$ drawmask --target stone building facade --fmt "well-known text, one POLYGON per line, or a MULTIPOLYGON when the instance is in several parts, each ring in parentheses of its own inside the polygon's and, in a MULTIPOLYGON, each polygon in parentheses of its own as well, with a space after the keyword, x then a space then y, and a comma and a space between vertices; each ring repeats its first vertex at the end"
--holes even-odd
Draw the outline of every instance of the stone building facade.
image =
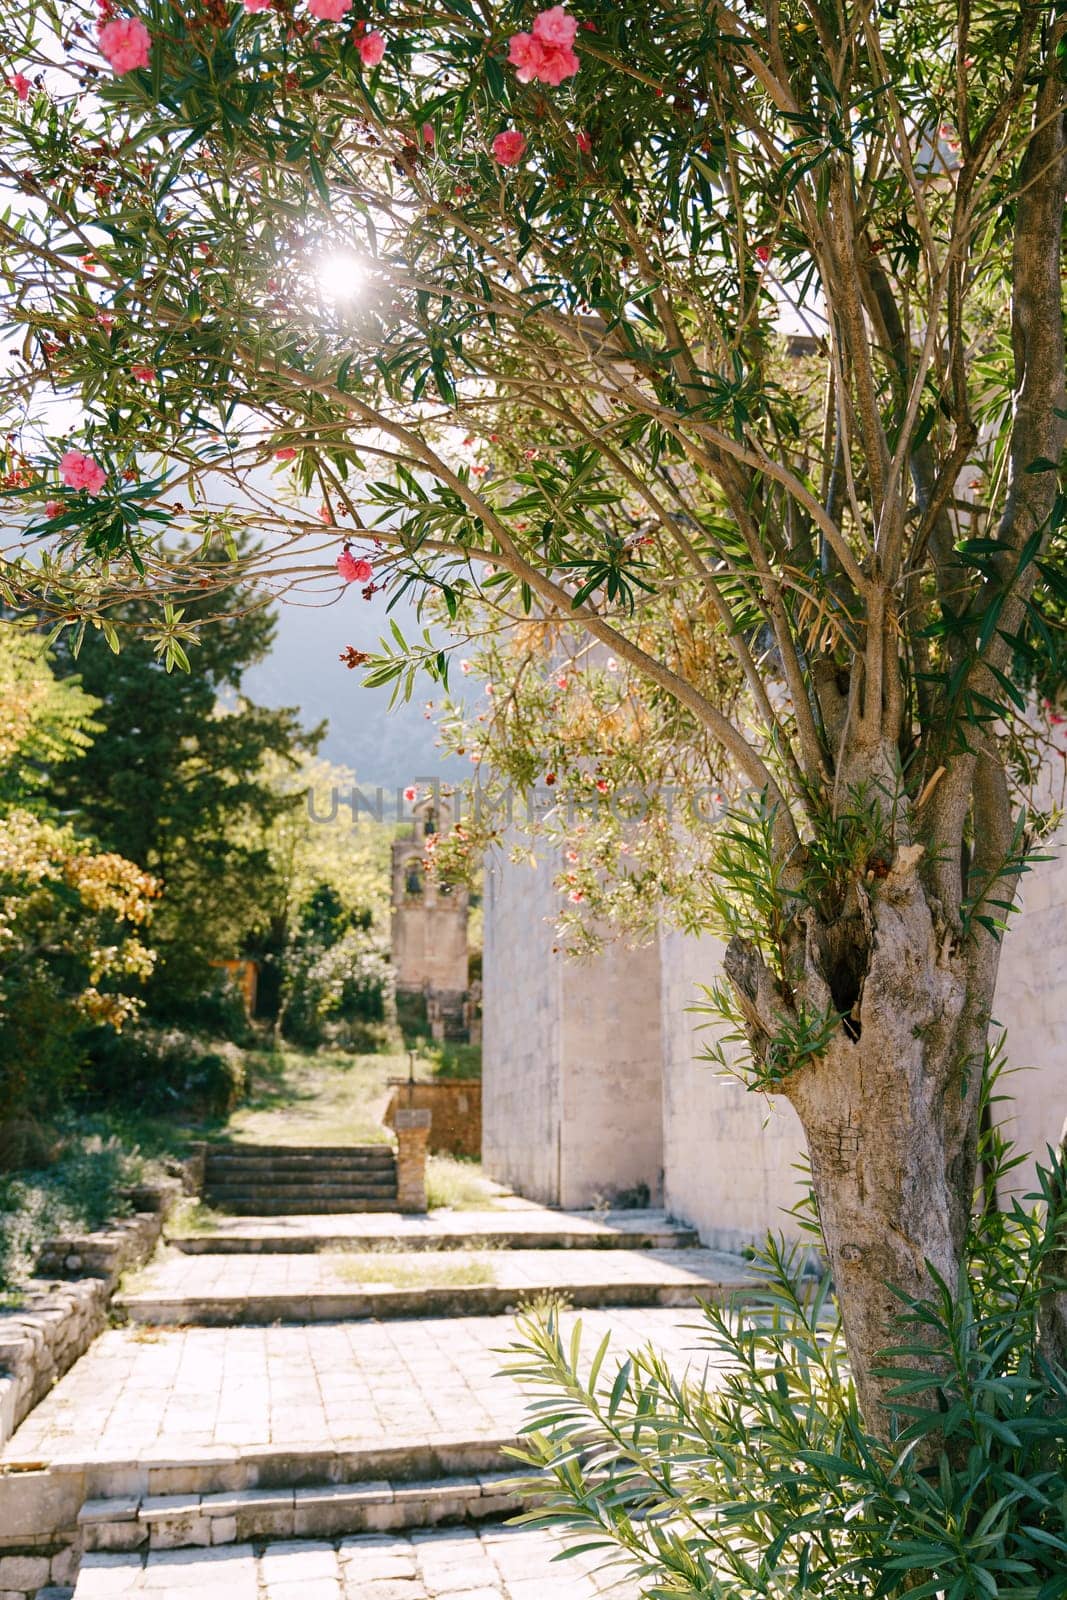
POLYGON ((465 887, 443 884, 425 872, 423 865, 430 836, 447 830, 453 820, 449 797, 430 794, 415 803, 411 833, 392 842, 391 925, 391 953, 398 999, 422 997, 434 1038, 467 1038, 470 1024, 468 931, 469 897, 465 887))
MULTIPOLYGON (((630 1197, 643 1186, 673 1214, 698 1228, 705 1243, 727 1249, 759 1241, 769 1229, 797 1232, 788 1212, 803 1194, 804 1141, 796 1115, 782 1098, 753 1094, 700 1058, 708 1038, 706 1018, 689 1010, 721 971, 723 948, 716 939, 665 931, 655 945, 635 951, 617 942, 590 963, 578 965, 552 953, 556 862, 543 856, 535 869, 514 864, 501 854, 486 867, 483 1092, 483 1158, 490 1175, 537 1199, 566 1206, 589 1205, 598 1197, 630 1197)), ((1005 939, 995 1017, 1007 1031, 1007 1055, 1015 1071, 1003 1081, 998 1117, 1022 1149, 1038 1157, 1059 1138, 1067 1102, 1067 828, 1055 840, 1053 860, 1037 865, 1023 880, 1022 907, 1005 939)), ((1016 1191, 1028 1193, 1033 1185, 1033 1161, 1011 1178, 1016 1191)))

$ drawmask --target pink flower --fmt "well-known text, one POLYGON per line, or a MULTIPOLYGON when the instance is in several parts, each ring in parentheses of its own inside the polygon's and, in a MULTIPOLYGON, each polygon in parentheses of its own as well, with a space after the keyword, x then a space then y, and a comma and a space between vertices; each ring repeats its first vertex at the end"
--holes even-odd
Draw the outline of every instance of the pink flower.
POLYGON ((297 455, 297 451, 295 447, 282 447, 275 451, 275 459, 282 461, 286 461, 294 459, 297 455))
POLYGON ((148 30, 138 18, 115 18, 100 25, 98 36, 99 48, 117 75, 148 66, 151 39, 148 30))
POLYGON ((7 84, 16 94, 20 102, 25 102, 30 94, 32 86, 30 79, 22 72, 17 72, 7 79, 7 84))
POLYGON ((510 39, 509 62, 517 68, 518 81, 525 83, 537 80, 557 86, 578 72, 580 63, 573 49, 578 23, 559 4, 535 17, 531 33, 518 33, 510 39))
POLYGON ((356 582, 363 583, 367 582, 373 575, 373 569, 370 562, 365 559, 356 557, 346 548, 337 558, 337 570, 339 574, 346 583, 356 582))
POLYGON ((404 789, 403 794, 405 801, 412 804, 417 796, 417 790, 415 786, 409 786, 404 789))
POLYGON ((578 149, 584 154, 589 155, 592 150, 592 140, 589 134, 583 130, 579 130, 576 136, 576 141, 578 149))
POLYGON ((527 142, 523 132, 516 130, 506 130, 495 137, 492 143, 493 156, 501 166, 513 166, 520 162, 526 150, 527 142))
POLYGON ((434 148, 436 136, 434 126, 429 122, 425 122, 422 126, 421 130, 422 140, 425 147, 430 148, 434 148))
POLYGON ((66 486, 73 489, 85 489, 91 494, 99 494, 106 481, 106 471, 90 457, 72 448, 64 454, 59 463, 60 477, 66 486))
POLYGON ((145 383, 150 383, 155 381, 156 375, 155 369, 150 366, 142 364, 138 364, 131 367, 131 375, 135 380, 145 383))
POLYGON ((308 11, 310 15, 322 20, 339 21, 351 7, 351 0, 308 0, 308 11))
POLYGON ((365 34, 357 41, 357 50, 364 66, 371 68, 378 65, 384 57, 386 49, 385 39, 381 33, 375 30, 365 34))
POLYGON ((243 6, 245 11, 250 14, 263 12, 269 9, 271 4, 271 0, 243 0, 243 6))
POLYGON ((568 897, 569 901, 576 904, 584 901, 585 897, 584 892, 579 889, 574 889, 569 892, 568 897))
POLYGON ((537 15, 533 24, 533 35, 542 45, 564 48, 570 48, 574 43, 578 29, 577 20, 569 16, 562 5, 557 5, 537 15))
POLYGON ((45 514, 48 518, 52 518, 61 514, 66 508, 64 502, 55 500, 48 500, 45 505, 45 514))
POLYGON ((527 83, 538 77, 543 52, 541 47, 529 33, 521 32, 511 37, 509 51, 509 62, 518 69, 517 75, 520 82, 527 83))

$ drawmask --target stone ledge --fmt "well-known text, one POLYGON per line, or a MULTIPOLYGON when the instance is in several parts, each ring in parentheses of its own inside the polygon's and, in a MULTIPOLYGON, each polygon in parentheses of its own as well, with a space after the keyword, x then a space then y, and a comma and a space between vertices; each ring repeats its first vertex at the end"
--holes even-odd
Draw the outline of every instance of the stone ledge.
POLYGON ((495 1518, 521 1508, 514 1472, 484 1472, 425 1480, 334 1483, 283 1489, 256 1489, 199 1496, 194 1494, 143 1497, 132 1516, 128 1498, 88 1502, 78 1518, 86 1552, 130 1552, 138 1550, 207 1547, 259 1539, 335 1536, 367 1532, 383 1532, 495 1518))
POLYGON ((130 1197, 146 1208, 93 1233, 47 1240, 37 1261, 37 1276, 21 1292, 18 1307, 0 1315, 0 1449, 5 1445, 23 1419, 78 1359, 105 1325, 109 1302, 122 1273, 145 1262, 156 1248, 165 1222, 179 1199, 195 1182, 203 1158, 193 1154, 181 1179, 168 1177, 155 1184, 137 1186, 130 1197))

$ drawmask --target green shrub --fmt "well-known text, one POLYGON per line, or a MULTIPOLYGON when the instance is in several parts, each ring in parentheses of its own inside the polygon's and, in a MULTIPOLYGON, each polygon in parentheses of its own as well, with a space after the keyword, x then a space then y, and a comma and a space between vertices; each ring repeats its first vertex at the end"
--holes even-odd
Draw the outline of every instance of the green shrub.
POLYGON ((137 1026, 117 1035, 101 1030, 92 1043, 85 1095, 103 1104, 126 1104, 154 1114, 178 1111, 188 1118, 223 1115, 238 1104, 246 1089, 247 1069, 243 1053, 230 1043, 207 1046, 200 1036, 175 1028, 160 1031, 137 1026))
POLYGON ((450 1041, 441 1043, 435 1042, 422 1044, 420 1054, 431 1064, 434 1077, 438 1079, 456 1079, 463 1080, 480 1079, 482 1075, 482 1053, 480 1045, 450 1041))
MULTIPOLYGON (((1057 1226, 1067 1225, 1067 1209, 1045 1178, 1048 1228, 1039 1207, 988 1213, 976 1223, 964 1282, 938 1285, 934 1300, 902 1306, 900 1346, 886 1355, 886 1373, 894 1377, 899 1432, 890 1447, 869 1436, 861 1422, 829 1283, 803 1274, 799 1252, 771 1242, 762 1255, 763 1291, 734 1314, 708 1305, 689 1376, 681 1379, 651 1347, 634 1352, 602 1383, 606 1345, 583 1367, 578 1334, 564 1342, 557 1315, 523 1317, 510 1371, 546 1391, 533 1405, 524 1460, 548 1474, 547 1500, 528 1516, 573 1530, 579 1548, 601 1547, 638 1571, 646 1597, 711 1597, 722 1600, 906 1597, 910 1600, 1056 1600, 1067 1592, 1067 1381, 1038 1355, 1039 1286, 1057 1226), (931 1405, 929 1376, 917 1381, 907 1357, 929 1351, 933 1340, 944 1376, 931 1405)), ((544 1496, 546 1479, 530 1484, 544 1496)))
POLYGON ((114 1137, 70 1131, 56 1161, 46 1169, 29 1170, 16 1174, 0 1175, 0 1290, 10 1290, 32 1276, 35 1260, 43 1242, 54 1235, 98 1228, 111 1218, 128 1214, 130 1206, 122 1191, 145 1177, 145 1162, 140 1153, 114 1137))
POLYGON ((367 1025, 383 1025, 392 988, 392 972, 387 953, 379 940, 361 928, 352 928, 333 945, 325 946, 309 938, 294 946, 286 959, 283 1035, 294 1042, 312 1048, 328 1043, 343 1047, 350 1031, 355 1041, 364 1038, 367 1025))

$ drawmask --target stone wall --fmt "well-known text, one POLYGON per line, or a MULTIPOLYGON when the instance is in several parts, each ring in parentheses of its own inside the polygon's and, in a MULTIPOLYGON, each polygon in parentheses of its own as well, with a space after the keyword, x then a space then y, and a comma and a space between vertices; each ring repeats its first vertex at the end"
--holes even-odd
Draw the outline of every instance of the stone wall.
POLYGON ((430 1110, 431 1116, 428 1151, 477 1159, 481 1154, 482 1140, 481 1080, 476 1079, 445 1079, 428 1082, 417 1082, 409 1088, 406 1080, 396 1079, 383 1121, 386 1126, 392 1128, 395 1111, 402 1107, 430 1110))
POLYGON ((488 1174, 530 1198, 545 1202, 556 1201, 559 1191, 560 1074, 562 961, 552 952, 552 920, 558 903, 552 884, 556 864, 545 856, 534 866, 511 864, 503 850, 487 855, 484 874, 485 920, 483 968, 483 1159, 488 1174))
POLYGON ((483 1095, 483 1159, 489 1174, 530 1198, 577 1208, 644 1188, 654 1204, 662 1192, 662 1111, 660 1098, 659 955, 655 948, 632 951, 615 942, 593 961, 579 965, 552 952, 553 922, 559 903, 553 880, 559 862, 543 850, 534 866, 516 865, 499 853, 487 863, 484 974, 483 1095))
MULTIPOLYGON (((552 955, 555 863, 543 859, 534 870, 499 858, 487 871, 485 1042, 483 1065, 484 1151, 488 1171, 530 1197, 575 1206, 644 1180, 657 1193, 649 1174, 662 1164, 664 1205, 697 1228, 706 1244, 730 1249, 761 1240, 769 1229, 797 1232, 787 1212, 803 1194, 804 1141, 798 1120, 785 1099, 755 1095, 698 1058, 709 1037, 690 1008, 721 971, 722 947, 715 939, 664 931, 657 951, 631 952, 616 944, 591 965, 579 966, 552 955)), ((1007 1100, 996 1113, 1021 1149, 1043 1158, 1047 1144, 1059 1142, 1067 1105, 1067 826, 1047 849, 1053 857, 1023 878, 1022 907, 1005 938, 994 1018, 1007 1030, 1008 1060, 1014 1071, 1000 1083, 1007 1100)), ((1012 1176, 1013 1191, 1024 1195, 1034 1188, 1033 1160, 1012 1176)))
POLYGON ((192 1192, 203 1158, 197 1155, 188 1167, 185 1180, 167 1179, 134 1191, 132 1198, 146 1209, 90 1234, 52 1239, 42 1250, 36 1269, 39 1275, 20 1293, 18 1305, 0 1315, 0 1449, 23 1419, 84 1352, 105 1325, 109 1300, 121 1273, 146 1261, 159 1241, 166 1216, 184 1190, 192 1192))
POLYGON ((616 941, 590 963, 564 962, 562 980, 561 1109, 559 1203, 568 1207, 586 1207, 601 1201, 660 1204, 663 1187, 663 1122, 661 1096, 660 1006, 660 954, 658 948, 630 949, 616 941))
POLYGON ((1007 1059, 1014 1071, 1001 1081, 1000 1092, 1009 1096, 1008 1104, 995 1108, 998 1120, 1032 1160, 1011 1175, 1011 1188, 1022 1196, 1033 1189, 1036 1160, 1046 1164, 1046 1146, 1058 1144, 1067 1112, 1067 828, 1061 829, 1044 852, 1055 858, 1037 865, 1022 879, 1021 910, 1012 919, 1003 948, 994 1016, 1007 1031, 1007 1059))
POLYGON ((723 948, 712 936, 693 938, 671 930, 661 938, 665 1204, 669 1212, 697 1228, 703 1241, 714 1248, 732 1249, 761 1241, 769 1229, 795 1232, 785 1211, 802 1197, 802 1179, 794 1169, 804 1156, 803 1133, 793 1110, 782 1098, 752 1094, 713 1064, 698 1058, 725 1028, 705 1025, 709 1019, 688 1009, 703 999, 699 985, 710 985, 720 973, 723 948))

